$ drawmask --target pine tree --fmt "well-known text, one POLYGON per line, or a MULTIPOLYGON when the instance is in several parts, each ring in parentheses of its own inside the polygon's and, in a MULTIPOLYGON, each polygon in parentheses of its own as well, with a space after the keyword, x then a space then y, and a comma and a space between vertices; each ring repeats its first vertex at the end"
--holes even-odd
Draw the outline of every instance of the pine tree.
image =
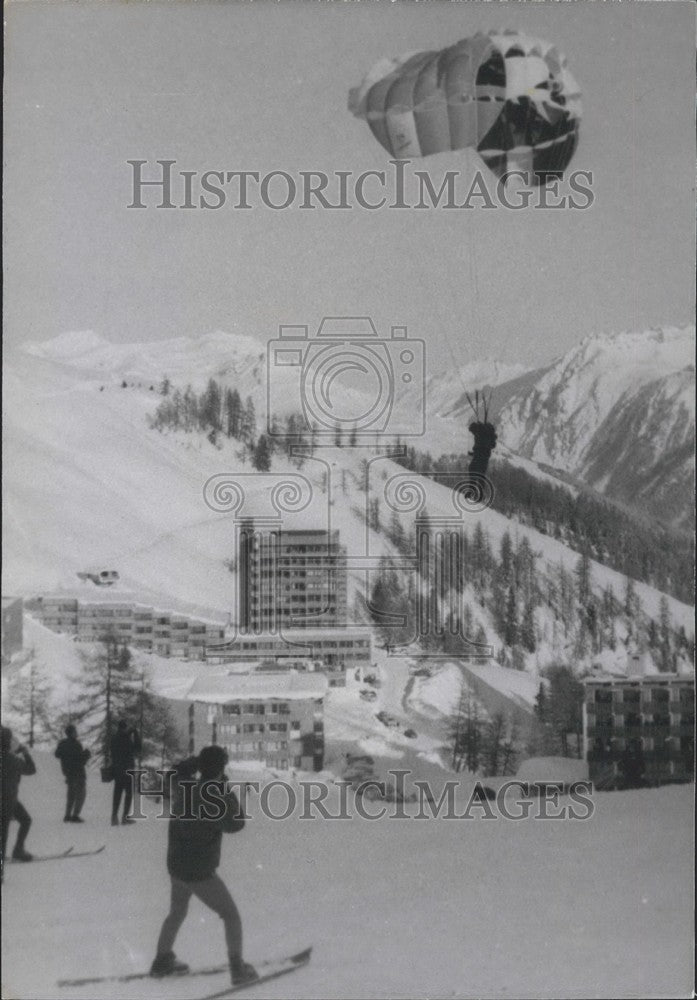
POLYGON ((383 643, 387 648, 407 644, 412 638, 410 621, 412 603, 405 592, 398 573, 390 568, 388 560, 383 556, 371 590, 369 610, 381 636, 383 643))
POLYGON ((624 609, 625 614, 631 619, 635 619, 637 612, 637 599, 634 580, 628 575, 625 580, 624 609))
POLYGON ((668 600, 664 593, 660 598, 659 610, 660 632, 660 668, 662 672, 670 672, 673 668, 673 661, 671 643, 672 634, 670 610, 668 600))
POLYGON ((226 432, 227 436, 233 438, 238 439, 240 436, 242 416, 242 403, 239 393, 236 388, 232 390, 228 389, 225 395, 225 410, 226 432))
POLYGON ((476 663, 486 663, 490 656, 487 634, 483 626, 480 622, 475 631, 475 641, 478 654, 475 660, 476 663))
POLYGON ((380 532, 380 522, 379 501, 377 497, 376 498, 370 499, 368 504, 369 526, 374 532, 380 532))
POLYGON ((510 534, 507 529, 501 539, 500 550, 499 575, 503 586, 506 589, 511 586, 513 574, 513 548, 510 534))
POLYGON ((182 400, 182 426, 188 433, 197 427, 199 423, 198 400, 193 390, 191 385, 187 385, 182 400))
POLYGON ((585 607, 589 600, 591 592, 591 570, 589 552, 585 547, 576 565, 577 596, 579 603, 585 607))
POLYGON ((51 703, 52 687, 48 680, 44 669, 37 660, 36 652, 33 647, 30 652, 28 662, 18 670, 8 685, 8 701, 11 712, 21 719, 20 731, 30 747, 34 747, 37 734, 52 735, 51 714, 51 703))
POLYGON ((518 642, 519 631, 517 605, 515 592, 512 585, 508 592, 506 606, 506 615, 504 629, 504 641, 507 646, 512 647, 518 642))
POLYGON ((546 689, 544 683, 540 682, 537 695, 535 700, 534 711, 538 719, 541 723, 545 723, 547 720, 547 698, 546 689))
POLYGON ((107 633, 100 642, 100 646, 91 653, 81 652, 82 670, 78 679, 82 692, 76 700, 74 709, 66 720, 79 724, 85 734, 85 741, 100 753, 103 759, 107 758, 109 741, 113 732, 113 724, 119 715, 130 714, 142 684, 142 672, 135 667, 129 648, 124 644, 120 644, 116 636, 107 633))
POLYGON ((502 712, 496 712, 484 728, 483 753, 487 777, 499 774, 506 726, 505 717, 502 712))
POLYGON ((251 449, 253 449, 257 434, 256 415, 255 408, 251 396, 247 396, 241 419, 239 438, 244 443, 251 449))
POLYGON ((165 376, 162 381, 160 385, 159 391, 162 396, 168 396, 170 391, 171 385, 169 378, 165 376))
POLYGON ((222 430, 222 405, 220 388, 215 380, 210 378, 206 389, 202 395, 199 402, 199 418, 202 429, 210 428, 216 431, 222 430))
POLYGON ((400 552, 404 550, 406 538, 404 529, 400 518, 396 511, 393 510, 391 517, 389 531, 389 536, 392 543, 400 552))
POLYGON ((536 648, 535 623, 534 608, 530 601, 525 606, 520 629, 520 640, 525 650, 530 653, 534 652, 536 648))
POLYGON ((267 436, 263 434, 259 437, 255 447, 252 462, 253 466, 257 471, 264 472, 269 472, 271 465, 271 458, 267 436))

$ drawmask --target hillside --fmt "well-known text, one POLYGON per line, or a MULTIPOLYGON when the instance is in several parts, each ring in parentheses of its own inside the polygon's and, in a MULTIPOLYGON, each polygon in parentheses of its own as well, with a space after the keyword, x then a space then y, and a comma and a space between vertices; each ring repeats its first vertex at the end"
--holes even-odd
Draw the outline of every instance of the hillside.
MULTIPOLYGON (((666 524, 688 531, 693 525, 693 498, 695 423, 694 327, 590 336, 550 366, 501 383, 494 392, 492 410, 500 438, 513 452, 570 474, 586 484, 666 524)), ((442 411, 459 420, 468 419, 469 407, 463 393, 442 411)))
MULTIPOLYGON (((152 429, 150 420, 160 400, 155 370, 166 371, 175 386, 196 377, 201 388, 212 371, 243 394, 259 385, 261 360, 252 341, 215 333, 199 342, 200 356, 187 341, 145 347, 142 354, 132 345, 112 347, 85 335, 70 335, 10 358, 5 370, 5 592, 27 593, 75 584, 75 573, 94 563, 119 569, 124 586, 148 590, 226 615, 234 606, 234 542, 231 516, 214 511, 204 502, 203 487, 211 475, 244 473, 250 513, 260 512, 268 501, 267 480, 252 469, 249 452, 237 439, 218 434, 213 444, 205 433, 152 429)), ((370 453, 368 497, 364 491, 366 467, 362 448, 322 448, 301 467, 314 497, 307 509, 288 518, 287 526, 336 526, 351 557, 397 555, 394 516, 385 492, 387 482, 406 471, 389 459, 370 453)), ((560 572, 573 579, 580 556, 563 540, 491 509, 465 512, 463 525, 470 540, 480 533, 495 563, 507 533, 517 549, 526 542, 535 564, 534 616, 535 646, 519 663, 535 673, 553 658, 574 656, 576 667, 590 663, 590 651, 579 659, 574 632, 555 632, 555 591, 560 586, 560 572)), ((491 603, 481 590, 482 579, 465 578, 462 596, 495 649, 500 649, 491 603)), ((611 588, 619 602, 628 584, 622 573, 590 560, 591 589, 597 600, 611 588)), ((625 641, 633 624, 618 608, 614 610, 616 649, 597 650, 600 660, 619 669, 626 659, 625 641)), ((453 515, 450 489, 424 478, 425 503, 430 517, 453 515)), ((367 613, 362 603, 375 581, 355 564, 350 571, 349 607, 359 618, 367 613)), ((661 616, 661 592, 638 581, 635 588, 646 627, 661 616)), ((672 629, 692 633, 691 608, 669 596, 666 602, 672 629)), ((273 452, 271 470, 275 475, 300 472, 281 450, 273 452)), ((398 516, 404 539, 413 534, 413 514, 398 516)))

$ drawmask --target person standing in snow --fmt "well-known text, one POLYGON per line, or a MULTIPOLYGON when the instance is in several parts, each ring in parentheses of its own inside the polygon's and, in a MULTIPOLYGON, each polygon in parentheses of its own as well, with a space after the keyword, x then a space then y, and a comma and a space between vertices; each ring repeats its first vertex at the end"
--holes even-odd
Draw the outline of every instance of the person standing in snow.
POLYGON ((193 894, 220 916, 224 924, 227 948, 233 985, 254 981, 258 976, 256 970, 242 959, 242 928, 239 913, 227 887, 216 871, 220 863, 222 834, 241 831, 244 826, 244 811, 234 793, 225 789, 225 767, 228 761, 228 754, 221 746, 207 746, 197 758, 189 758, 178 766, 168 829, 167 865, 171 883, 170 911, 162 926, 150 975, 156 978, 188 972, 188 965, 177 960, 172 949, 178 932, 186 916, 190 899, 193 894), (201 779, 194 780, 197 770, 201 779))
POLYGON ((127 772, 134 770, 136 766, 136 755, 140 753, 141 747, 140 736, 135 728, 129 728, 126 720, 119 720, 117 731, 110 741, 110 755, 114 783, 111 824, 118 825, 118 816, 120 804, 123 796, 123 802, 122 825, 132 824, 136 821, 128 816, 132 802, 133 794, 133 775, 127 772))
POLYGON ((32 820, 28 812, 18 799, 19 783, 23 775, 30 776, 36 774, 36 767, 28 750, 21 744, 13 745, 12 730, 2 725, 1 737, 2 819, 2 862, 4 867, 9 830, 9 825, 12 819, 18 820, 19 828, 12 856, 14 860, 28 862, 33 861, 33 855, 26 851, 24 845, 32 820))
POLYGON ((91 754, 89 750, 84 748, 78 739, 75 725, 69 724, 65 729, 66 737, 58 743, 54 756, 60 760, 62 772, 66 780, 67 790, 66 806, 64 822, 70 822, 83 823, 80 815, 86 796, 86 774, 85 765, 91 754))

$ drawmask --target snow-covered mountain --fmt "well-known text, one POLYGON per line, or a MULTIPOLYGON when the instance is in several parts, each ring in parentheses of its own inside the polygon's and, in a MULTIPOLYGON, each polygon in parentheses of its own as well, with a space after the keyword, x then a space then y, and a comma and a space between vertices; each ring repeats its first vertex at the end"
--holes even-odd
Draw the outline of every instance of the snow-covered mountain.
MULTIPOLYGON (((683 327, 586 337, 580 344, 546 368, 522 374, 499 384, 493 396, 492 410, 501 442, 514 452, 565 473, 648 516, 654 517, 674 527, 689 528, 693 521, 693 491, 695 431, 695 327, 683 327)), ((439 410, 457 420, 468 419, 469 407, 463 392, 450 405, 444 404, 439 410)))
MULTIPOLYGON (((143 587, 201 607, 229 612, 232 593, 231 573, 224 563, 233 553, 229 519, 210 510, 203 501, 202 486, 216 472, 252 472, 234 438, 214 445, 204 435, 153 431, 148 422, 160 399, 156 388, 164 373, 178 386, 191 381, 203 386, 210 375, 253 395, 261 413, 265 396, 263 345, 251 338, 215 332, 192 342, 183 338, 162 343, 111 345, 92 335, 73 334, 17 352, 5 365, 5 587, 18 592, 75 584, 75 573, 92 564, 115 566, 127 586, 143 587)), ((348 448, 326 460, 346 474, 335 478, 333 497, 327 496, 323 464, 309 460, 302 471, 316 489, 317 500, 356 553, 368 540, 375 554, 390 551, 386 536, 368 531, 360 509, 361 454, 348 448)), ((528 538, 545 566, 574 568, 578 555, 562 543, 489 509, 471 516, 471 531, 480 518, 495 547, 508 529, 528 538)), ((453 512, 447 488, 430 483, 427 505, 431 516, 453 512)), ((577 390, 576 410, 587 406, 579 381, 569 378, 558 405, 559 412, 574 414, 570 396, 577 390)), ((372 488, 378 493, 389 476, 404 471, 388 459, 379 460, 372 488)), ((640 583, 643 605, 654 618, 658 614, 659 592, 640 583)), ((598 565, 598 582, 611 583, 618 595, 625 584, 620 573, 598 565)), ((504 442, 515 438, 516 428, 508 414, 516 410, 511 401, 500 417, 504 442)), ((686 606, 672 600, 676 623, 690 618, 686 606)), ((296 470, 278 453, 273 460, 273 471, 296 470)), ((532 423, 532 404, 517 403, 532 423)), ((354 594, 362 586, 357 577, 351 582, 354 594)), ((387 525, 392 512, 386 506, 382 519, 387 525)), ((559 456, 546 451, 541 460, 559 456)), ((449 416, 442 424, 455 425, 449 416)))

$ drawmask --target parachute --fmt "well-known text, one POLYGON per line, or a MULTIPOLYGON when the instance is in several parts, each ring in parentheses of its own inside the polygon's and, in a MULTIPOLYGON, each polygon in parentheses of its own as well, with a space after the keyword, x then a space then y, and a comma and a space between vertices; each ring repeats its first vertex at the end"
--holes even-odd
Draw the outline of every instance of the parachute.
POLYGON ((355 116, 366 120, 377 140, 396 159, 422 157, 449 150, 475 149, 498 178, 513 170, 527 171, 532 183, 543 184, 553 177, 561 179, 577 147, 582 108, 580 90, 567 67, 565 56, 552 44, 514 31, 478 33, 440 51, 419 52, 379 61, 367 74, 360 86, 349 91, 349 109, 355 116))

